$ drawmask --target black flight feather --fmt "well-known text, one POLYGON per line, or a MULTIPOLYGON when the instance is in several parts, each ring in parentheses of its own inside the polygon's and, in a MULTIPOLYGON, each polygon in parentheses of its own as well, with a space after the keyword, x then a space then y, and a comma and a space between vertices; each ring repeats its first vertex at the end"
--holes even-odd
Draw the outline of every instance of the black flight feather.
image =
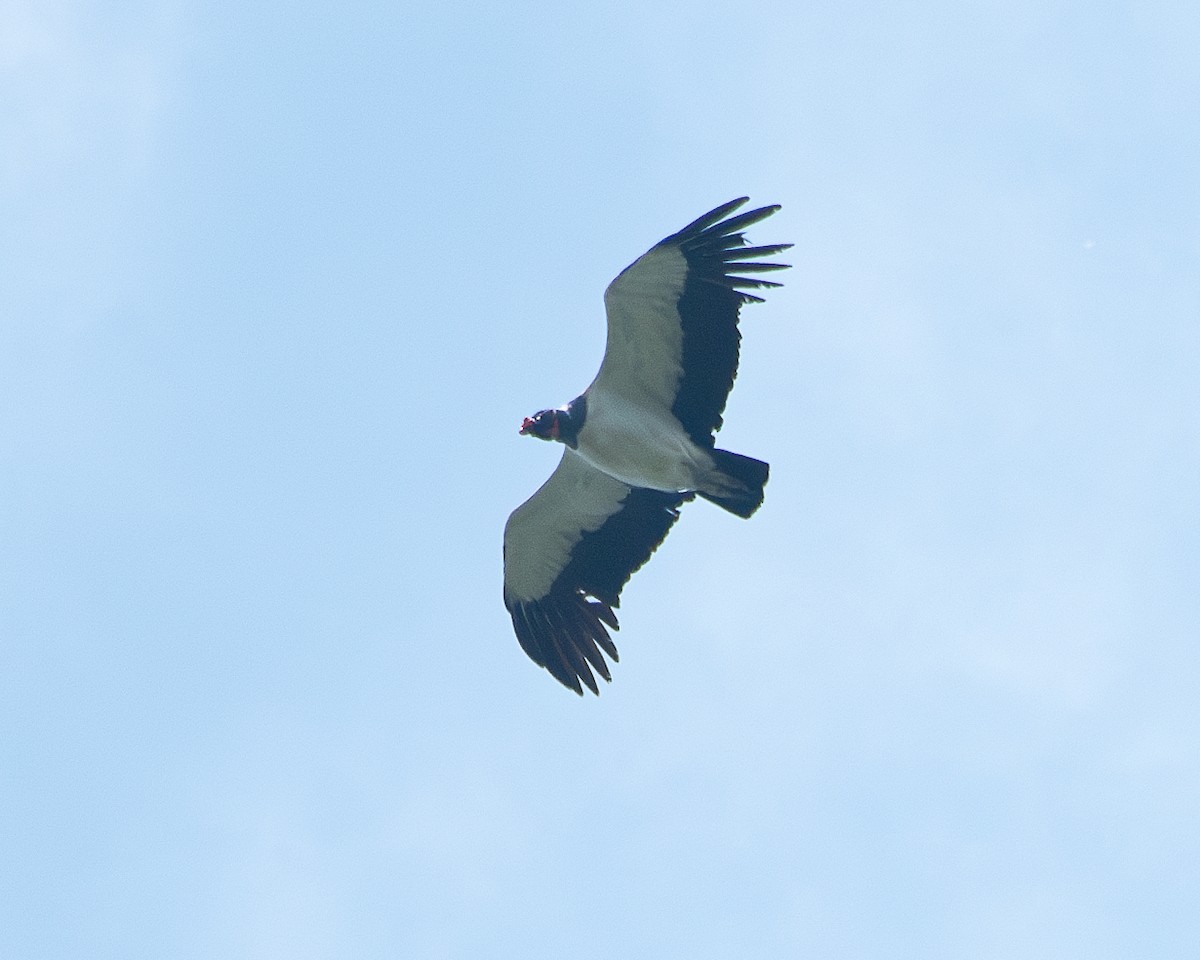
POLYGON ((775 204, 721 219, 745 202, 745 198, 723 205, 662 241, 660 245, 678 244, 688 264, 687 280, 676 306, 683 326, 682 375, 672 412, 694 442, 703 447, 714 446, 713 433, 722 427, 722 414, 737 372, 739 353, 738 311, 743 303, 762 302, 762 298, 737 287, 764 288, 779 285, 774 282, 740 275, 740 271, 758 272, 785 268, 785 264, 745 264, 743 258, 771 256, 788 248, 789 244, 746 246, 741 230, 766 218, 780 208, 775 204))

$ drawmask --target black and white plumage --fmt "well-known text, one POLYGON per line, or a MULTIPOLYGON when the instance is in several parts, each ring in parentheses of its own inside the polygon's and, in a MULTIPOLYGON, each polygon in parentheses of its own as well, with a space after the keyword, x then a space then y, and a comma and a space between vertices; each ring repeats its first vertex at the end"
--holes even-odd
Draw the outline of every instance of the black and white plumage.
POLYGON ((538 491, 509 517, 504 536, 504 599, 521 646, 532 659, 568 687, 582 694, 582 684, 599 693, 594 674, 612 680, 606 659, 619 659, 607 628, 616 629, 620 592, 630 576, 648 560, 678 517, 678 507, 698 495, 741 517, 749 517, 762 503, 768 464, 716 448, 714 440, 737 371, 739 348, 738 314, 741 304, 762 299, 744 290, 780 285, 748 274, 785 269, 787 265, 764 261, 792 245, 746 246, 742 231, 780 209, 773 205, 730 216, 749 199, 741 198, 716 208, 662 241, 620 273, 604 293, 608 327, 605 356, 593 384, 566 407, 542 411, 524 421, 520 433, 565 444, 560 465, 538 491))

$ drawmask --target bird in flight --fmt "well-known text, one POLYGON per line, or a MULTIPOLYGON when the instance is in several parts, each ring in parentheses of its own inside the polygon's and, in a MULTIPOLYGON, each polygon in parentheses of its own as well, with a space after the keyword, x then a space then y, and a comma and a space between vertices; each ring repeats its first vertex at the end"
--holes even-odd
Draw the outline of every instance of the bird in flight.
POLYGON ((519 433, 564 444, 562 460, 547 481, 509 517, 504 534, 504 598, 518 641, 531 659, 581 696, 583 685, 598 695, 596 676, 612 681, 605 655, 615 663, 619 656, 607 628, 616 629, 619 594, 631 575, 647 561, 678 518, 680 505, 699 496, 745 519, 761 506, 769 467, 765 462, 717 448, 714 439, 736 374, 739 352, 738 314, 742 304, 763 299, 744 291, 781 285, 749 275, 784 269, 790 265, 764 261, 792 245, 747 246, 742 231, 779 210, 778 204, 734 214, 749 199, 744 197, 719 206, 658 243, 619 274, 606 289, 607 339, 603 362, 590 387, 569 403, 525 418, 519 433))

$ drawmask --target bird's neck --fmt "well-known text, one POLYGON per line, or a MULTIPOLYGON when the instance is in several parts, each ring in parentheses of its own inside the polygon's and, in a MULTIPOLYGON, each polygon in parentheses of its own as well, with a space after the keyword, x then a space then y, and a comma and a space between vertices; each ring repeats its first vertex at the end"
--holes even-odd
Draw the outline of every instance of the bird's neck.
POLYGON ((586 418, 587 402, 585 397, 581 395, 569 403, 559 415, 559 434, 557 439, 573 449, 578 447, 578 434, 586 418))

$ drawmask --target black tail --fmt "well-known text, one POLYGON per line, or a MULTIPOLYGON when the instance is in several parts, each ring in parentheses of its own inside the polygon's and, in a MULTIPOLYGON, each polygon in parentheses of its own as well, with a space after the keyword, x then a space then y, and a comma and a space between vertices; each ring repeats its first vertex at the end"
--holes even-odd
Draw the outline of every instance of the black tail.
POLYGON ((719 449, 709 450, 718 471, 733 482, 730 489, 722 491, 719 495, 697 490, 700 496, 742 518, 748 518, 759 508, 764 498, 764 486, 768 479, 769 467, 767 463, 742 455, 719 449))

